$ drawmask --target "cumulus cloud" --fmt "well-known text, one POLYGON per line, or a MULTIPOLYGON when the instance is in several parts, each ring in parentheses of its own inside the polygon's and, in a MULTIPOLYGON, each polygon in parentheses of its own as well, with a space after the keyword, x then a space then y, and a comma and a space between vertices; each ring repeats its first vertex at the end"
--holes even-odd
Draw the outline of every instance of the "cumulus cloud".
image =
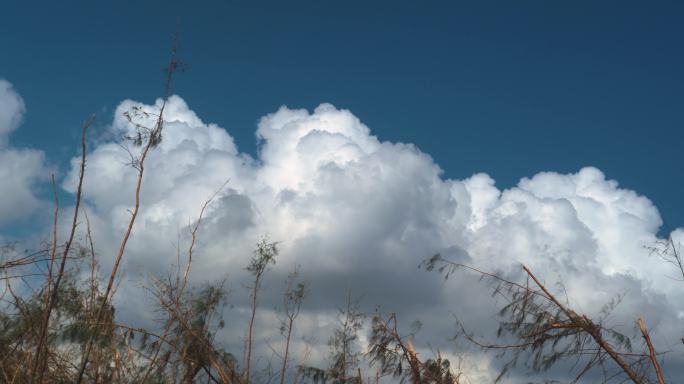
POLYGON ((25 112, 25 105, 23 100, 8 81, 0 79, 0 165, 0 197, 0 226, 21 219, 27 218, 41 206, 41 202, 35 191, 36 184, 49 176, 49 171, 45 165, 45 159, 42 151, 20 148, 14 148, 9 145, 9 134, 19 126, 25 112))
MULTIPOLYGON (((595 313, 616 294, 626 294, 618 314, 628 321, 645 312, 654 324, 664 324, 684 312, 684 304, 676 298, 682 283, 664 277, 673 273, 668 265, 650 256, 643 246, 653 244, 662 221, 656 207, 645 197, 621 187, 596 168, 587 167, 573 174, 542 173, 523 179, 514 187, 501 191, 487 174, 476 174, 464 180, 447 180, 431 157, 410 144, 381 141, 351 112, 324 103, 311 112, 283 107, 260 120, 256 134, 260 146, 256 159, 239 151, 227 130, 202 121, 179 96, 172 96, 167 105, 163 140, 148 159, 142 196, 142 208, 125 260, 128 277, 135 278, 146 273, 164 274, 176 261, 177 235, 186 236, 205 199, 227 180, 227 187, 209 209, 200 234, 200 246, 192 268, 195 282, 228 276, 233 283, 233 301, 237 309, 229 314, 234 327, 228 327, 226 338, 237 341, 241 335, 246 294, 240 288, 248 277, 244 269, 256 241, 265 233, 280 243, 281 255, 264 288, 263 308, 278 306, 283 278, 295 263, 302 265, 302 274, 312 287, 303 316, 301 334, 318 335, 323 349, 337 307, 351 290, 372 308, 378 303, 383 311, 395 312, 408 324, 417 318, 427 325, 422 337, 437 346, 454 330, 453 312, 474 331, 489 335, 495 326, 496 305, 489 297, 488 287, 478 282, 476 276, 463 274, 448 282, 415 268, 422 260, 438 252, 458 261, 515 276, 523 262, 550 282, 562 279, 571 302, 586 312, 595 313)), ((88 155, 85 196, 103 265, 106 271, 128 220, 136 171, 130 167, 130 155, 117 141, 98 144, 88 155)), ((110 129, 118 137, 135 132, 123 113, 141 104, 126 100, 117 109, 110 129)), ((473 371, 486 378, 498 363, 488 356, 472 351, 473 371)), ((260 325, 262 342, 278 340, 274 317, 266 316, 260 325)), ((76 158, 62 186, 73 193, 78 170, 76 158)), ((132 294, 119 294, 116 300, 143 300, 132 294)), ((674 328, 662 332, 660 341, 677 334, 674 328)), ((684 229, 673 232, 673 236, 684 241, 684 229)), ((159 102, 141 107, 152 112, 159 102)))

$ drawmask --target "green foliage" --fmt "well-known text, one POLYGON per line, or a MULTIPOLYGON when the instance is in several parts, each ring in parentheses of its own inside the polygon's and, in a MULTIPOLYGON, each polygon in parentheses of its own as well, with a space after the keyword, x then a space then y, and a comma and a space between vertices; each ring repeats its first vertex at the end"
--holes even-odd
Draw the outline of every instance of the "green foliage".
POLYGON ((254 275, 257 276, 261 276, 265 271, 269 264, 275 264, 275 258, 279 252, 276 242, 269 242, 267 238, 264 238, 258 242, 254 254, 249 263, 246 269, 254 275))

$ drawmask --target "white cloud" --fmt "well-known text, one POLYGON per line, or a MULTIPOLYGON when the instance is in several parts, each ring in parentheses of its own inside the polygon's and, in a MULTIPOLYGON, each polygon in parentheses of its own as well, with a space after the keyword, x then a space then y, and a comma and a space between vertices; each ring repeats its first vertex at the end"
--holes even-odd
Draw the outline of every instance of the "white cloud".
POLYGON ((50 171, 46 168, 43 152, 38 150, 14 148, 9 145, 9 134, 19 126, 23 118, 25 111, 24 101, 7 81, 0 79, 0 197, 0 226, 17 220, 29 218, 41 205, 41 201, 36 195, 35 187, 39 182, 48 178, 50 171))
POLYGON ((11 83, 7 82, 6 80, 0 79, 0 147, 6 144, 8 135, 19 126, 25 112, 25 107, 23 99, 19 96, 13 88, 11 83))
MULTIPOLYGON (((416 270, 418 262, 438 251, 482 268, 519 274, 519 263, 525 263, 548 281, 563 280, 573 303, 586 312, 594 312, 615 294, 628 293, 619 311, 629 323, 646 307, 653 323, 684 312, 684 305, 675 293, 682 283, 663 277, 671 272, 670 267, 649 255, 644 246, 654 243, 661 219, 657 209, 648 199, 605 178, 602 172, 589 166, 574 174, 540 173, 507 190, 499 190, 487 174, 477 174, 465 180, 445 180, 432 158, 412 145, 379 141, 352 113, 324 103, 312 112, 282 108, 260 120, 257 133, 260 143, 258 159, 239 152, 231 136, 219 126, 202 122, 180 97, 174 96, 168 102, 163 142, 152 153, 147 162, 141 212, 125 261, 130 278, 142 273, 164 274, 177 257, 173 246, 179 232, 187 235, 187 225, 196 218, 203 201, 227 179, 228 187, 210 209, 200 234, 200 246, 193 268, 195 282, 229 275, 234 287, 233 300, 239 308, 247 295, 238 287, 247 277, 244 269, 254 243, 263 233, 281 242, 282 254, 264 289, 264 308, 279 304, 280 282, 294 263, 300 263, 312 289, 304 315, 307 333, 323 335, 331 330, 315 320, 345 299, 348 288, 364 296, 369 308, 381 302, 383 310, 398 312, 407 325, 418 317, 430 328, 423 337, 437 343, 454 330, 450 310, 476 330, 491 331, 495 309, 486 286, 467 274, 445 284, 438 276, 416 270)), ((127 222, 136 171, 127 165, 129 155, 116 142, 98 144, 89 154, 85 194, 105 272, 127 222)), ((134 132, 122 114, 140 103, 125 101, 117 108, 111 130, 118 135, 134 132)), ((76 158, 63 186, 73 192, 78 171, 76 158)), ((481 368, 492 363, 478 353, 474 363, 481 368)), ((234 324, 244 324, 240 310, 232 313, 234 324)), ((683 239, 683 229, 673 235, 683 239)))

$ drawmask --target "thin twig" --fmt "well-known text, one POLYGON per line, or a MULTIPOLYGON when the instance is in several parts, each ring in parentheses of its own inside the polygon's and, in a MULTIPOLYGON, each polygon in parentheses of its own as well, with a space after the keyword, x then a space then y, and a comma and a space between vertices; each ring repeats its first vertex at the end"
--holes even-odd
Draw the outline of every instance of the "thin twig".
POLYGON ((69 236, 64 248, 63 255, 54 285, 50 299, 45 310, 33 364, 32 372, 32 376, 35 380, 37 374, 37 382, 42 383, 45 368, 45 364, 41 364, 41 359, 46 340, 49 322, 51 313, 57 302, 60 284, 64 274, 67 257, 73 241, 76 230, 79 210, 81 201, 83 181, 85 172, 86 156, 86 134, 88 129, 95 120, 96 115, 92 114, 90 118, 82 125, 81 148, 82 153, 79 174, 79 178, 76 195, 76 199, 71 227, 69 236))

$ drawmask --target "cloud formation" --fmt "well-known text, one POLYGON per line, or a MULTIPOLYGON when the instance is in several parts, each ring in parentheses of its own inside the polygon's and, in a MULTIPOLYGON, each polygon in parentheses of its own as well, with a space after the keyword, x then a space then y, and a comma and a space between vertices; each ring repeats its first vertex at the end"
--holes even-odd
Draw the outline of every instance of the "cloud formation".
POLYGON ((25 105, 23 100, 16 92, 8 81, 0 79, 0 145, 6 144, 7 138, 8 135, 19 126, 25 112, 25 105))
MULTIPOLYGON (((406 324, 419 318, 425 325, 424 340, 442 344, 445 335, 453 335, 453 312, 475 333, 492 334, 496 304, 489 297, 489 289, 467 273, 445 283, 438 276, 415 269, 422 260, 438 251, 452 259, 516 277, 523 262, 551 283, 561 279, 571 302, 586 313, 595 313, 615 295, 626 294, 615 317, 630 320, 647 313, 649 323, 662 326, 657 338, 662 342, 682 332, 667 325, 684 314, 684 303, 677 299, 683 283, 667 278, 675 272, 644 248, 658 240, 656 233, 662 223, 658 210, 646 197, 622 188, 596 168, 586 167, 573 174, 546 172, 521 179, 517 186, 501 191, 490 176, 480 173, 463 180, 446 180, 431 157, 410 144, 381 141, 351 112, 324 103, 311 112, 283 107, 260 120, 256 134, 260 146, 256 159, 239 151, 226 129, 202 121, 179 96, 172 96, 167 103, 163 141, 148 159, 143 189, 142 208, 125 261, 129 277, 147 273, 164 274, 176 261, 175 241, 197 217, 204 200, 226 181, 228 185, 208 212, 200 233, 200 246, 192 268, 195 283, 228 275, 235 289, 232 300, 238 308, 230 317, 235 327, 228 327, 234 341, 241 336, 246 295, 239 286, 248 279, 244 269, 254 244, 264 233, 280 243, 281 255, 265 286, 263 308, 272 308, 280 303, 279 290, 287 272, 297 262, 311 287, 300 333, 328 335, 336 306, 344 300, 349 290, 363 297, 369 308, 379 303, 383 311, 397 312, 406 324)), ((135 175, 128 152, 115 141, 98 144, 88 155, 85 197, 105 271, 129 217, 135 175)), ((134 128, 122 114, 141 104, 129 99, 118 106, 110 130, 117 138, 134 132, 134 128)), ((485 380, 498 363, 492 357, 472 352, 472 372, 485 380)), ((265 316, 259 332, 263 341, 278 342, 274 317, 265 316)), ((63 185, 67 191, 74 192, 79 161, 75 159, 63 185)), ((684 229, 674 231, 675 241, 684 241, 684 229)), ((143 300, 131 295, 119 295, 118 300, 143 300)), ((320 336, 318 348, 323 348, 327 336, 320 336)), ((143 109, 153 112, 157 106, 143 105, 143 109)))
POLYGON ((38 183, 46 179, 50 172, 46 166, 43 152, 37 150, 11 147, 9 143, 9 136, 20 124, 26 110, 24 101, 14 89, 10 83, 0 78, 0 165, 0 197, 0 226, 22 219, 27 219, 41 206, 41 202, 36 193, 35 189, 38 183))

